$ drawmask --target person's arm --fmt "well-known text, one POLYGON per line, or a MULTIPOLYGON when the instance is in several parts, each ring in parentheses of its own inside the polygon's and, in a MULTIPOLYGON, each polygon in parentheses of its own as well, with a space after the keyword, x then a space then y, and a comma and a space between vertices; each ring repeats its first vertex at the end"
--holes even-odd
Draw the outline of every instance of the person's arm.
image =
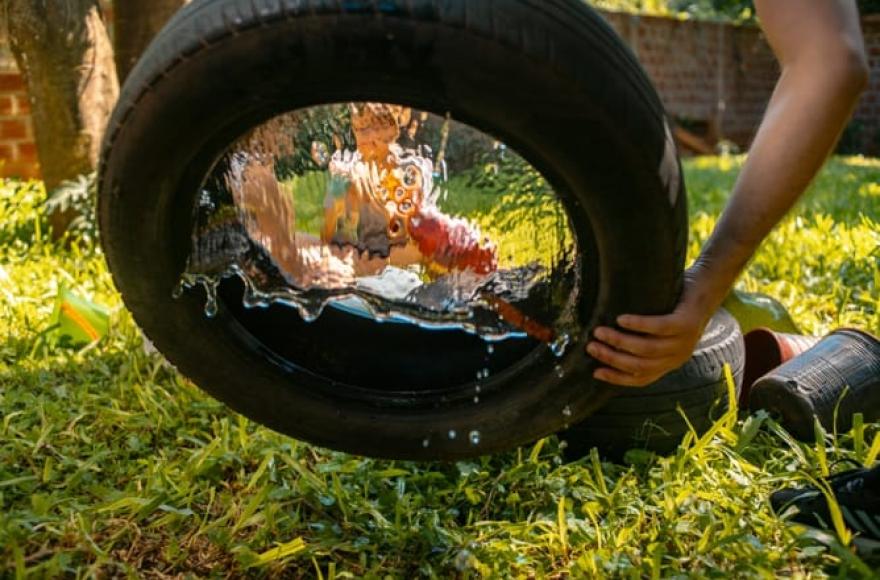
POLYGON ((694 265, 686 272, 684 293, 672 314, 657 316, 622 315, 616 321, 623 331, 607 327, 597 327, 586 351, 605 365, 594 372, 597 379, 624 386, 646 386, 688 361, 709 319, 724 299, 762 241, 801 196, 830 153, 868 81, 868 68, 855 0, 755 0, 757 14, 771 46, 780 63, 782 73, 730 199, 714 231, 694 265))

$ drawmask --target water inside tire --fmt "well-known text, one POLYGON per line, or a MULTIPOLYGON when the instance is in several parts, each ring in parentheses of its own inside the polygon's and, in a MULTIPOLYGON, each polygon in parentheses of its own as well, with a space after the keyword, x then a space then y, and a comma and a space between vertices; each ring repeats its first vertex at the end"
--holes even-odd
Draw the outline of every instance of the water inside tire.
MULTIPOLYGON (((307 332, 323 318, 349 321, 351 340, 368 340, 371 333, 387 332, 388 324, 405 325, 413 338, 442 332, 471 335, 486 343, 485 352, 490 357, 501 343, 544 344, 560 356, 577 327, 576 306, 580 287, 578 242, 562 200, 544 177, 518 153, 496 138, 449 117, 386 103, 338 103, 291 111, 250 130, 225 151, 203 182, 196 204, 191 253, 177 293, 201 286, 206 291, 205 315, 214 316, 224 298, 237 310, 291 309, 303 321, 289 332, 307 332), (237 289, 217 293, 224 284, 237 289)), ((490 372, 488 363, 474 372, 478 380, 490 372)))

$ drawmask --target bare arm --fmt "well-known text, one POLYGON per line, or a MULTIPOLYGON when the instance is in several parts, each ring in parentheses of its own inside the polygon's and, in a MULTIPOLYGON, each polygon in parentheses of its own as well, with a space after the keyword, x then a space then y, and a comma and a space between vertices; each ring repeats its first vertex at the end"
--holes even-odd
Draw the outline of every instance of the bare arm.
POLYGON ((801 196, 830 153, 867 83, 868 70, 855 0, 755 0, 757 12, 769 42, 780 63, 782 73, 727 206, 701 254, 686 276, 685 292, 674 313, 663 316, 622 315, 617 322, 625 331, 602 327, 595 330, 595 340, 588 345, 588 352, 607 366, 596 370, 596 378, 625 386, 645 386, 689 360, 706 324, 762 241, 801 196))

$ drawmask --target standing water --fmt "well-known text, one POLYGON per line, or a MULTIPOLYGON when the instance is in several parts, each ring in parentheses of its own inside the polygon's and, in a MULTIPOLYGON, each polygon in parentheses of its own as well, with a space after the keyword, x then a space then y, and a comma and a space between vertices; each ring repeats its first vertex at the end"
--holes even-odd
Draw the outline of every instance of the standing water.
MULTIPOLYGON (((243 305, 250 308, 281 304, 295 309, 306 322, 316 320, 328 306, 355 316, 437 330, 460 329, 492 341, 528 336, 540 340, 560 357, 577 328, 575 310, 578 289, 576 240, 562 203, 545 179, 511 148, 473 128, 444 117, 396 105, 377 103, 350 103, 318 106, 286 113, 248 132, 228 149, 205 180, 195 208, 196 223, 188 265, 181 278, 181 290, 202 285, 206 292, 205 315, 214 316, 218 310, 217 288, 225 278, 238 277, 244 285, 243 305)), ((489 369, 478 369, 477 381, 489 378, 489 369)), ((491 356, 495 347, 488 341, 486 351, 491 356)))

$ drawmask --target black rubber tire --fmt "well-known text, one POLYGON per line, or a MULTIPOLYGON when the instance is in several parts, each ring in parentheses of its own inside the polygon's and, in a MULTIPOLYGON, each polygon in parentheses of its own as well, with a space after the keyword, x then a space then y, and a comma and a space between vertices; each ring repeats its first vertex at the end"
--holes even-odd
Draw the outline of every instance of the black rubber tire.
MULTIPOLYGON (((111 271, 127 306, 150 339, 180 370, 234 409, 272 428, 324 446, 369 455, 406 458, 449 459, 497 452, 557 431, 566 420, 582 419, 616 391, 591 379, 595 364, 582 350, 592 328, 625 312, 660 313, 671 310, 680 292, 687 232, 684 184, 662 105, 637 61, 602 18, 580 0, 194 0, 180 11, 157 37, 128 78, 108 128, 101 159, 99 212, 102 240, 111 271), (562 198, 575 229, 580 253, 598 259, 580 261, 579 332, 564 356, 557 359, 545 345, 536 346, 484 385, 479 406, 472 403, 473 382, 453 386, 446 394, 411 391, 383 394, 367 385, 340 384, 283 359, 244 328, 233 309, 223 306, 214 320, 201 315, 202 300, 190 292, 178 301, 170 298, 189 253, 194 204, 198 189, 218 157, 241 134, 280 113, 313 105, 354 100, 394 102, 453 117, 505 141, 541 172, 562 198), (464 434, 479 432, 478 446, 464 434)), ((362 349, 366 357, 388 357, 380 327, 371 342, 341 347, 362 349)), ((449 374, 444 356, 434 356, 434 363, 420 370, 423 376, 449 374)))
POLYGON ((838 329, 821 339, 816 345, 759 378, 754 384, 749 394, 749 406, 752 411, 764 410, 777 417, 784 428, 801 441, 814 442, 816 435, 814 423, 817 418, 827 432, 845 433, 852 428, 854 414, 861 413, 865 422, 874 422, 880 419, 880 339, 864 331, 844 328, 838 329))
POLYGON ((564 452, 567 459, 574 460, 587 454, 594 446, 602 456, 619 461, 628 449, 645 449, 660 453, 667 453, 675 449, 689 430, 688 421, 699 434, 708 429, 716 419, 728 410, 728 387, 723 371, 725 363, 729 364, 734 378, 737 396, 740 392, 745 364, 745 350, 743 337, 737 322, 728 312, 722 309, 712 318, 692 357, 687 364, 645 388, 621 392, 596 413, 582 422, 559 434, 560 438, 567 443, 564 452))

